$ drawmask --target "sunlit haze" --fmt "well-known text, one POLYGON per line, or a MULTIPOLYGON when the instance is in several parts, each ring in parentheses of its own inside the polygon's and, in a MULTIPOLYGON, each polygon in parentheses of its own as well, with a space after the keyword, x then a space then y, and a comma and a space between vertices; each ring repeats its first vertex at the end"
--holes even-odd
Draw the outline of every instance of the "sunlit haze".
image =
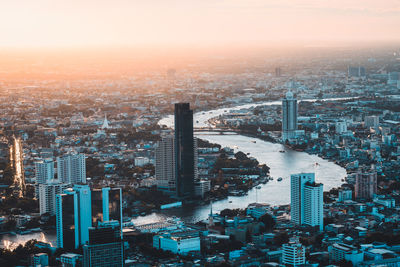
POLYGON ((400 1, 396 0, 339 0, 335 1, 299 0, 282 0, 278 1, 258 0, 204 0, 200 1, 188 0, 87 0, 83 1, 73 0, 34 0, 3 0, 0 4, 0 46, 7 47, 97 46, 120 45, 124 46, 137 45, 241 45, 267 43, 277 44, 285 42, 300 42, 304 45, 329 45, 338 43, 372 41, 386 42, 398 40, 400 35, 400 1))

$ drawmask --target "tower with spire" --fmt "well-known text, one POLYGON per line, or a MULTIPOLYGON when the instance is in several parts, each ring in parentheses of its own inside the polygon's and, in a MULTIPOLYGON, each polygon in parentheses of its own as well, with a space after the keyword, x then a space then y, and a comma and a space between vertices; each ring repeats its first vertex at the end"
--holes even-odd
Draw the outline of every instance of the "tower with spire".
POLYGON ((108 120, 107 119, 107 114, 105 114, 104 120, 102 125, 101 128, 102 129, 110 129, 111 127, 109 124, 108 120))

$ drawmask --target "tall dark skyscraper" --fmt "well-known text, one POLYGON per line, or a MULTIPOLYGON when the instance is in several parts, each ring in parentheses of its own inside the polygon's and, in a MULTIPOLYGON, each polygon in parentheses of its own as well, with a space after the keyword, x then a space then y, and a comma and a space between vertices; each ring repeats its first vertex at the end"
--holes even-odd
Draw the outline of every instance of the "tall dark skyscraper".
POLYGON ((193 110, 190 109, 190 103, 175 103, 175 147, 176 177, 176 193, 178 198, 190 198, 194 196, 195 163, 195 146, 193 130, 193 110))

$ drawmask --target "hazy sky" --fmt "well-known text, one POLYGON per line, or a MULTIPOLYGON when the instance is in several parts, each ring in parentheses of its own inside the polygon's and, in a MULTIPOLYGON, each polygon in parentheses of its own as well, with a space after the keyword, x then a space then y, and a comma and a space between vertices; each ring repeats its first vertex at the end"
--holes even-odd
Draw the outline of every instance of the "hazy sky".
POLYGON ((276 43, 287 41, 301 41, 310 45, 320 43, 356 41, 391 41, 400 39, 400 0, 245 0, 0 0, 0 46, 51 46, 152 44, 157 45, 174 44, 198 44, 202 45, 221 44, 276 43))

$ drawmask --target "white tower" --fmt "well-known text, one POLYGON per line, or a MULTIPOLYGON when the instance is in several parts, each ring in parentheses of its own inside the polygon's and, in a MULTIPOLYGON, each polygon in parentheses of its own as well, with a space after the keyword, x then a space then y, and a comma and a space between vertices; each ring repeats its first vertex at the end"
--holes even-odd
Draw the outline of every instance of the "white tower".
POLYGON ((323 185, 315 183, 315 173, 301 173, 291 175, 291 220, 296 224, 300 225, 305 224, 311 226, 318 226, 321 231, 323 230, 323 185))

